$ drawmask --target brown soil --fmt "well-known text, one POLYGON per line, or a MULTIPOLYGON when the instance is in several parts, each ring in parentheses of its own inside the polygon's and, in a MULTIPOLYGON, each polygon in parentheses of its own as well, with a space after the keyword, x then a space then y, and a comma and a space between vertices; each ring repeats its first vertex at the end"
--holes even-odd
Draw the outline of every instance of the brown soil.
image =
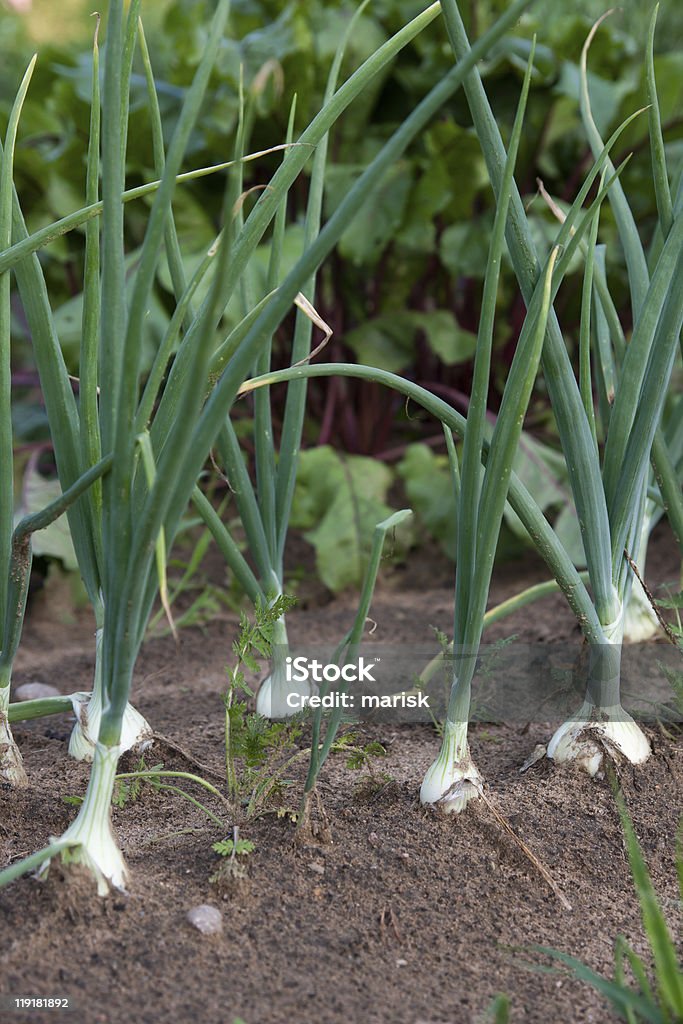
MULTIPOLYGON (((340 754, 329 759, 319 789, 333 841, 295 844, 291 820, 270 813, 241 824, 240 835, 256 843, 244 876, 219 889, 210 880, 220 863, 210 845, 231 833, 232 822, 221 804, 193 789, 226 822, 224 831, 181 798, 145 788, 139 800, 113 813, 115 828, 131 871, 130 891, 101 901, 84 893, 82 881, 54 868, 46 884, 26 877, 1 893, 3 996, 69 996, 77 1007, 68 1019, 85 1022, 264 1024, 464 1024, 489 1019, 484 1012, 497 991, 511 996, 511 1021, 543 1024, 609 1021, 609 1009, 591 989, 561 974, 528 970, 522 962, 537 961, 534 942, 574 954, 605 975, 612 971, 614 941, 619 933, 648 956, 611 787, 544 762, 523 776, 517 770, 536 743, 547 741, 550 725, 477 725, 471 735, 472 754, 486 778, 490 800, 549 871, 573 909, 568 911, 484 802, 476 802, 460 817, 440 818, 421 809, 417 797, 422 776, 439 744, 433 729, 422 726, 362 725, 360 739, 380 739, 388 751, 374 780, 348 768, 340 754), (220 936, 203 936, 185 921, 188 909, 205 902, 222 908, 225 929, 220 936)), ((134 701, 156 729, 219 771, 223 743, 221 699, 236 619, 227 614, 204 629, 184 629, 179 652, 170 638, 148 640, 139 659, 134 701)), ((70 722, 59 716, 14 727, 31 782, 27 791, 1 791, 0 862, 4 865, 35 850, 64 829, 76 811, 62 799, 84 791, 88 770, 65 756, 70 722)), ((622 771, 621 783, 656 889, 673 928, 681 925, 675 870, 675 837, 681 811, 682 743, 650 729, 656 755, 643 768, 622 771)), ((14 682, 50 681, 64 692, 89 688, 93 661, 92 625, 84 612, 59 622, 41 594, 31 608, 14 682)), ((397 635, 428 641, 430 623, 449 630, 451 613, 450 569, 439 559, 421 559, 385 579, 372 607, 381 640, 397 635)), ((344 597, 324 604, 319 588, 302 588, 300 606, 289 618, 293 639, 314 628, 321 639, 338 638, 349 626, 353 603, 344 597)), ((517 632, 534 641, 578 636, 562 598, 554 596, 500 625, 495 635, 517 632)), ((526 585, 544 578, 543 568, 529 559, 502 572, 493 595, 499 600, 526 585)), ((648 567, 652 579, 675 579, 678 561, 671 541, 663 531, 648 567)), ((147 761, 195 771, 179 754, 160 747, 147 761)), ((284 802, 297 806, 304 762, 287 773, 294 783, 284 802)), ((40 1012, 3 1014, 2 1019, 41 1022, 57 1016, 40 1012)))

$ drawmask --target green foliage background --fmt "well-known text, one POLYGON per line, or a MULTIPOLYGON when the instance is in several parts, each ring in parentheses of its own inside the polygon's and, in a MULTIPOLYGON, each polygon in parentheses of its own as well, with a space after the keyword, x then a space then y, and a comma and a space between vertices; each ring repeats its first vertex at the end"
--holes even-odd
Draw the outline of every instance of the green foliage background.
MULTIPOLYGON (((362 361, 406 374, 465 407, 492 212, 492 194, 464 96, 459 94, 395 168, 366 212, 350 227, 320 279, 317 307, 335 331, 328 356, 362 361)), ((30 229, 35 229, 81 206, 84 185, 90 73, 91 4, 75 0, 58 5, 36 0, 29 18, 3 13, 0 22, 0 121, 5 122, 18 81, 37 40, 40 57, 25 108, 16 159, 17 185, 30 229)), ((239 81, 256 96, 252 151, 283 142, 292 96, 297 95, 297 126, 306 125, 319 106, 330 61, 355 4, 339 0, 233 0, 230 38, 225 40, 187 160, 188 169, 230 158, 226 145, 237 122, 239 81)), ((563 5, 541 0, 491 55, 481 70, 504 136, 510 129, 531 37, 538 33, 537 59, 517 174, 539 242, 549 241, 553 217, 537 195, 537 176, 560 202, 572 199, 590 158, 577 108, 578 60, 591 22, 605 10, 598 0, 563 5)), ((347 381, 311 386, 307 444, 330 443, 357 456, 383 456, 400 442, 398 474, 418 512, 418 530, 435 536, 451 555, 454 530, 445 466, 438 452, 418 447, 435 428, 374 387, 347 381)), ((328 216, 388 135, 452 64, 442 24, 437 20, 344 116, 333 136, 324 204, 328 216)), ((316 549, 321 576, 334 590, 356 579, 359 518, 384 517, 394 469, 387 466, 348 468, 326 447, 308 460, 325 462, 325 474, 309 474, 304 462, 297 507, 311 506, 301 523, 316 549), (339 489, 334 500, 347 505, 349 546, 336 564, 325 523, 330 510, 323 481, 316 496, 310 491, 328 472, 352 483, 339 489)), ((604 136, 645 100, 642 52, 650 6, 630 0, 600 28, 590 52, 591 91, 596 121, 604 136)), ((212 0, 147 0, 142 10, 168 137, 204 46, 212 0)), ((683 153, 683 7, 671 0, 660 5, 656 71, 670 167, 679 166, 683 153)), ((82 271, 82 237, 65 236, 41 254, 52 294, 63 300, 56 320, 67 363, 77 373, 82 271)), ((218 176, 178 190, 175 208, 182 250, 190 271, 215 235, 223 186, 218 176)), ((343 73, 347 77, 388 35, 425 6, 427 0, 372 0, 348 49, 343 73)), ((615 162, 631 149, 636 154, 622 178, 645 239, 651 236, 656 215, 644 117, 624 134, 615 162)), ((490 408, 493 414, 523 317, 523 309, 511 267, 503 267, 490 408)), ((127 174, 130 186, 155 178, 144 84, 139 67, 133 81, 127 174)), ((525 468, 541 474, 548 513, 560 507, 564 498, 561 466, 552 454, 553 423, 540 390, 530 411, 531 425, 546 447, 525 468)), ((604 208, 600 240, 608 242, 610 286, 628 325, 624 270, 610 212, 604 208)), ((148 363, 168 317, 170 281, 162 263, 147 326, 148 363)), ((292 190, 284 266, 298 257, 308 182, 304 175, 292 190)), ((35 416, 35 393, 19 389, 16 410, 17 439, 29 442, 42 436, 41 416, 35 416)), ((472 35, 479 35, 506 5, 502 0, 471 0, 463 6, 472 35)), ((572 346, 571 323, 578 323, 580 275, 570 275, 557 301, 572 346)), ((141 200, 127 210, 131 271, 147 215, 141 200)), ((275 154, 247 166, 246 186, 265 184, 278 162, 275 154)), ((16 366, 30 363, 22 311, 15 303, 16 366)), ((286 323, 278 340, 282 365, 287 364, 290 340, 286 323)))

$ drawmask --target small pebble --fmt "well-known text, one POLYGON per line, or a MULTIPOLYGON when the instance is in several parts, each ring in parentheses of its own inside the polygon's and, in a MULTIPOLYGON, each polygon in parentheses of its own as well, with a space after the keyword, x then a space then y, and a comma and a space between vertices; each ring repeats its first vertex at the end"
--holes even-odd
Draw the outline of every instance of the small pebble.
POLYGON ((223 921, 221 911, 216 907, 209 905, 199 905, 191 909, 187 914, 187 919, 189 923, 203 934, 217 934, 222 932, 223 928, 223 921))
POLYGON ((325 872, 325 868, 323 864, 316 861, 312 861, 309 866, 310 870, 322 876, 325 872))
POLYGON ((18 701, 23 701, 55 697, 60 696, 60 692, 55 686, 36 681, 22 684, 14 690, 14 698, 18 701))

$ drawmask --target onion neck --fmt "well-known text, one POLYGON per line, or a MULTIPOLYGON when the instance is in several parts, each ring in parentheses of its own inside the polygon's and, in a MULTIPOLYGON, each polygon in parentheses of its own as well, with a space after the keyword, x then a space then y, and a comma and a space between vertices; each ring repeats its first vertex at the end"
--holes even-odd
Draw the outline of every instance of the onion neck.
POLYGON ((69 849, 62 853, 62 859, 66 863, 83 865, 92 873, 97 884, 98 895, 105 896, 113 888, 125 890, 128 873, 122 854, 114 836, 111 821, 111 803, 120 747, 109 747, 97 743, 94 748, 93 765, 87 790, 77 817, 61 838, 69 844, 69 849))
POLYGON ((451 704, 445 725, 440 753, 425 775, 420 792, 421 803, 433 806, 446 813, 460 813, 470 801, 480 795, 482 782, 481 777, 471 757, 468 741, 468 715, 465 708, 469 709, 469 685, 462 687, 456 678, 453 685, 451 704), (450 712, 455 709, 461 712, 454 718, 450 712))
POLYGON ((588 680, 584 702, 577 712, 557 729, 550 741, 547 751, 548 757, 559 763, 574 762, 591 776, 597 775, 602 766, 605 752, 617 760, 621 755, 634 764, 643 763, 650 756, 650 745, 644 734, 632 717, 622 707, 620 693, 621 660, 624 617, 624 608, 620 603, 618 616, 611 622, 603 626, 605 642, 590 645, 588 680))
MULTIPOLYGON (((104 700, 102 670, 102 649, 103 629, 98 629, 96 633, 96 659, 92 693, 82 692, 72 694, 72 704, 76 718, 69 745, 69 754, 77 760, 92 761, 96 744, 98 740, 104 711, 104 700)), ((152 744, 153 731, 145 719, 131 704, 127 702, 121 723, 119 736, 115 737, 115 745, 119 746, 122 752, 131 749, 143 750, 152 744)))

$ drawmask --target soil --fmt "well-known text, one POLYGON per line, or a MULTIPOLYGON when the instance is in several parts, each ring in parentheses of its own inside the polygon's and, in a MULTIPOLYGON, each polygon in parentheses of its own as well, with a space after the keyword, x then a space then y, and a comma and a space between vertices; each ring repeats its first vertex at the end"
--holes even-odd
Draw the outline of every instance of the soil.
MULTIPOLYGON (((548 742, 551 723, 480 724, 471 730, 472 753, 486 780, 488 800, 547 869, 571 909, 566 908, 487 803, 474 801, 461 816, 440 817, 421 808, 418 798, 420 780, 439 746, 434 728, 418 725, 365 724, 357 730, 358 743, 379 740, 388 751, 374 771, 348 769, 345 756, 331 756, 318 788, 331 840, 297 841, 290 816, 267 813, 240 823, 240 836, 256 844, 239 876, 220 887, 211 881, 220 863, 211 844, 232 834, 233 819, 225 807, 202 790, 190 789, 224 821, 223 829, 184 799, 145 786, 137 800, 113 811, 114 826, 131 872, 130 891, 99 900, 79 875, 54 866, 46 883, 25 877, 1 893, 3 996, 68 996, 76 1007, 67 1019, 79 1022, 302 1024, 466 1024, 493 1019, 485 1011, 498 991, 510 996, 512 1022, 609 1022, 611 1012, 596 992, 565 974, 528 969, 527 964, 549 963, 530 947, 539 943, 578 956, 597 972, 612 974, 615 937, 623 934, 640 955, 649 957, 610 783, 542 762, 521 776, 519 768, 536 743, 548 742), (222 911, 223 933, 205 936, 187 922, 188 909, 210 903, 222 911)), ((237 619, 227 612, 204 626, 183 629, 179 650, 170 638, 150 638, 143 647, 136 674, 134 702, 157 730, 220 775, 223 747, 222 693, 237 619)), ((66 757, 69 718, 61 716, 14 726, 31 784, 25 791, 1 791, 0 862, 3 866, 41 847, 64 829, 76 811, 63 798, 83 793, 89 770, 66 757)), ((660 900, 674 933, 680 934, 681 916, 675 865, 675 840, 680 818, 683 742, 656 726, 648 730, 656 754, 639 769, 623 768, 619 779, 660 900)), ((65 693, 89 688, 93 669, 93 626, 86 612, 54 614, 55 603, 40 593, 32 602, 13 684, 36 680, 55 685, 65 693)), ((423 552, 383 578, 372 607, 379 642, 397 636, 428 641, 430 624, 450 630, 452 570, 438 554, 423 552)), ((351 623, 353 599, 331 599, 317 585, 303 586, 288 625, 295 640, 313 628, 321 639, 338 639, 351 623)), ((531 605, 494 629, 491 638, 514 632, 534 642, 579 636, 561 596, 531 605)), ((530 555, 499 573, 492 595, 495 602, 546 576, 530 555)), ((661 529, 647 567, 651 580, 675 579, 679 566, 671 537, 661 529)), ((147 762, 185 771, 199 770, 179 752, 159 742, 147 762)), ((305 765, 303 759, 289 770, 283 806, 297 807, 305 765)), ((0 1019, 53 1021, 56 1013, 12 1011, 0 1019)))

